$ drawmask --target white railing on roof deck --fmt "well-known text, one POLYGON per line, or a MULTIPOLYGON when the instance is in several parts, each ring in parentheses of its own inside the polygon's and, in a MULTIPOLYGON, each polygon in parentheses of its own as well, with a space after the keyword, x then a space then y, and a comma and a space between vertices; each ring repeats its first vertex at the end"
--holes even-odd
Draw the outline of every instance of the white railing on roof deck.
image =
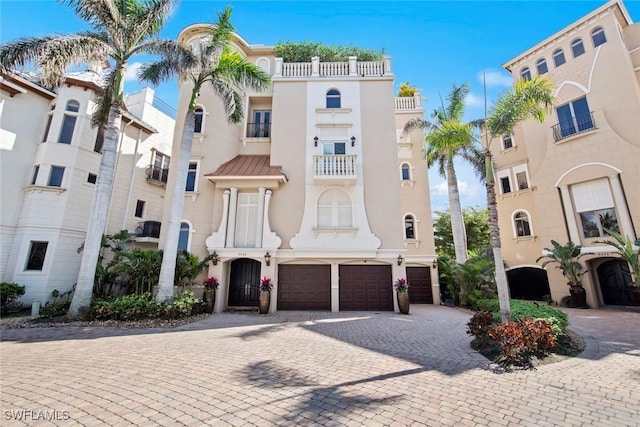
POLYGON ((314 177, 355 177, 356 173, 356 155, 316 155, 314 158, 314 177))
POLYGON ((275 58, 275 67, 273 76, 277 78, 336 77, 377 77, 392 76, 391 63, 391 57, 385 56, 382 61, 374 61, 358 62, 357 57, 353 56, 348 58, 348 62, 320 62, 318 57, 311 58, 311 62, 305 63, 300 62, 288 63, 284 63, 282 58, 275 58))
POLYGON ((421 103, 421 96, 419 92, 415 92, 414 96, 408 97, 394 97, 394 110, 409 110, 420 109, 422 108, 421 103))

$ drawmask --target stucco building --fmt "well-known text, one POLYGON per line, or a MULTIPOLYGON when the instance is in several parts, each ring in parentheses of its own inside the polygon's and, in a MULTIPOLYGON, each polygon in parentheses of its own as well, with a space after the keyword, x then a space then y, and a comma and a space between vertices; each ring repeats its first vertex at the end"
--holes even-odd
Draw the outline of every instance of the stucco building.
POLYGON ((517 127, 512 135, 506 135, 493 146, 496 173, 500 226, 512 297, 540 298, 548 293, 557 301, 570 292, 565 280, 557 268, 542 270, 536 262, 552 239, 564 244, 570 240, 582 246, 586 256, 581 260, 588 271, 583 280, 589 306, 630 303, 629 290, 624 286, 628 279, 628 265, 616 258, 611 247, 596 242, 607 237, 605 229, 612 229, 635 240, 640 229, 640 138, 640 25, 634 24, 621 1, 611 1, 532 47, 503 65, 518 80, 541 74, 549 77, 556 85, 557 99, 552 112, 544 123, 526 122, 517 127))
MULTIPOLYGON (((396 304, 392 284, 398 278, 406 276, 411 284, 412 303, 439 303, 429 191, 421 132, 403 136, 402 128, 408 119, 423 116, 420 96, 395 98, 391 58, 365 63, 352 56, 347 62, 323 63, 312 57, 305 63, 287 63, 275 57, 271 46, 251 45, 235 34, 232 48, 273 77, 268 91, 245 93, 245 119, 240 125, 228 125, 219 100, 208 86, 201 90, 196 115, 196 129, 181 228, 180 247, 202 256, 210 252, 216 256, 207 273, 221 282, 216 298, 216 312, 228 307, 257 305, 259 278, 267 276, 275 281, 270 310, 393 310, 396 304)), ((189 83, 181 83, 173 155, 177 156, 182 126, 191 91, 189 83)), ((196 24, 183 29, 178 41, 196 46, 207 34, 208 25, 196 24)), ((171 197, 166 198, 165 223, 171 197)))
MULTIPOLYGON (((0 191, 3 199, 0 208, 0 280, 26 285, 26 294, 20 299, 26 306, 36 299, 43 304, 51 299, 51 293, 55 288, 62 293, 71 289, 77 279, 81 256, 77 251, 84 242, 88 218, 94 198, 102 141, 101 135, 91 124, 91 116, 96 107, 96 92, 102 82, 99 69, 68 74, 65 84, 53 90, 42 87, 35 76, 17 73, 2 76, 0 82, 0 191)), ((153 90, 146 89, 126 97, 127 110, 124 115, 118 149, 113 192, 106 233, 114 234, 123 229, 137 233, 137 244, 157 248, 164 201, 164 182, 167 176, 161 165, 154 169, 154 161, 163 154, 170 156, 174 122, 170 108, 154 97, 153 90)))

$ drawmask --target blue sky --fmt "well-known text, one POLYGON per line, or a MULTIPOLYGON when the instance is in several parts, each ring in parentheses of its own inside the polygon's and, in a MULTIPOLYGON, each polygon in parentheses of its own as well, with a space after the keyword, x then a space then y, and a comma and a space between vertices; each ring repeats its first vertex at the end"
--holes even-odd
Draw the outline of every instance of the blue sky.
MULTIPOLYGON (((320 41, 326 44, 352 44, 367 48, 382 49, 391 57, 397 86, 406 80, 419 88, 427 100, 424 106, 428 114, 435 109, 454 83, 470 82, 471 93, 467 100, 466 119, 483 117, 482 71, 486 71, 489 103, 510 85, 511 79, 500 65, 600 6, 604 1, 336 1, 208 1, 182 0, 161 34, 165 38, 175 39, 183 28, 193 23, 214 21, 217 12, 227 5, 233 7, 232 20, 238 34, 251 44, 273 45, 279 41, 320 41)), ((22 37, 75 32, 88 28, 68 8, 51 0, 0 0, 0 43, 22 37)), ((484 188, 465 164, 459 164, 458 171, 463 206, 485 206, 484 188)), ((434 211, 448 207, 446 185, 435 171, 430 170, 431 197, 434 211)), ((172 106, 177 103, 176 83, 167 83, 156 89, 157 95, 172 106)), ((640 0, 628 0, 624 2, 632 19, 640 18, 640 0)), ((126 83, 126 92, 133 92, 141 86, 132 80, 126 83)))

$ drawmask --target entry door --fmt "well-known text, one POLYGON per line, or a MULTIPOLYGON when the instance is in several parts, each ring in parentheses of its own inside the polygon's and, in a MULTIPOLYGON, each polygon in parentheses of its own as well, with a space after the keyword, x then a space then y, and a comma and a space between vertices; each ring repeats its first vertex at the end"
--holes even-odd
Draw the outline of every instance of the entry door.
POLYGON ((431 276, 430 267, 406 267, 407 276, 407 280, 409 284, 409 294, 411 303, 422 304, 433 304, 433 299, 431 283, 431 276))
POLYGON ((630 304, 630 299, 629 290, 625 285, 630 282, 630 273, 628 263, 618 260, 613 260, 604 263, 597 268, 597 271, 603 298, 604 304, 619 305, 626 305, 630 304))
POLYGON ((228 306, 258 306, 259 296, 259 287, 261 263, 254 260, 245 258, 236 260, 231 263, 229 298, 228 306))

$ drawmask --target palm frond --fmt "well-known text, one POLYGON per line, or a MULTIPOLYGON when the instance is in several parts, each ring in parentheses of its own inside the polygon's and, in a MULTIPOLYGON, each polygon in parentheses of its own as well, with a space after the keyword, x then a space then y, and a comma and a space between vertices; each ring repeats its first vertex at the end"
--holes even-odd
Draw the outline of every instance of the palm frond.
POLYGON ((405 123, 403 130, 405 134, 411 131, 418 129, 423 129, 421 130, 427 129, 427 131, 435 126, 435 124, 427 120, 419 118, 414 118, 405 123))
POLYGON ((127 29, 131 34, 129 38, 132 47, 156 35, 162 28, 166 19, 170 16, 175 7, 177 0, 148 0, 141 4, 139 0, 129 0, 131 6, 134 6, 127 17, 127 29))
POLYGON ((465 99, 469 93, 470 90, 468 84, 466 82, 459 86, 452 84, 452 89, 448 96, 447 95, 448 106, 446 109, 446 115, 449 120, 462 120, 463 112, 464 114, 465 99))
POLYGON ((222 102, 228 122, 233 123, 237 123, 243 118, 242 97, 235 89, 233 85, 223 79, 217 78, 211 78, 210 82, 214 92, 218 95, 222 102))
POLYGON ((115 34, 124 26, 123 21, 115 2, 111 0, 58 0, 58 2, 67 5, 82 19, 89 23, 94 29, 108 32, 110 34, 115 34))
POLYGON ((158 55, 163 59, 153 62, 144 64, 140 69, 138 73, 138 78, 144 81, 148 81, 155 85, 176 76, 180 76, 183 80, 190 74, 196 72, 199 58, 195 56, 190 48, 181 45, 174 41, 154 39, 137 47, 134 52, 144 52, 158 55))
POLYGON ((97 92, 95 100, 97 107, 91 117, 91 123, 93 127, 107 128, 106 127, 108 120, 111 105, 113 98, 113 91, 109 89, 114 85, 115 75, 115 71, 112 69, 106 77, 104 86, 97 92))
POLYGON ((216 75, 217 78, 222 78, 238 86, 250 88, 259 91, 267 89, 269 87, 271 80, 269 75, 257 66, 245 60, 239 53, 226 50, 221 57, 219 62, 212 76, 216 75))

